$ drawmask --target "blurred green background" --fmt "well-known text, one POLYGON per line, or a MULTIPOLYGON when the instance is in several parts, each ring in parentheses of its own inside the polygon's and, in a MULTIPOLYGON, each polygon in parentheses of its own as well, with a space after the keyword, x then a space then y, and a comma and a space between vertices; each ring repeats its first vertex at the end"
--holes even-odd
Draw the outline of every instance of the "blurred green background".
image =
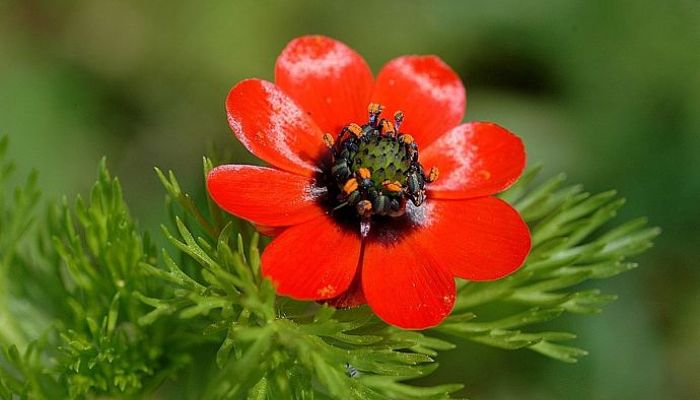
POLYGON ((581 182, 594 192, 616 187, 629 200, 620 218, 646 215, 665 230, 655 248, 639 259, 642 268, 602 284, 604 290, 621 296, 598 317, 567 317, 560 323, 580 334, 577 344, 592 352, 577 365, 566 365, 526 352, 505 352, 469 344, 441 356, 442 367, 435 380, 466 382, 466 396, 481 399, 699 399, 700 391, 700 155, 700 2, 696 0, 660 1, 336 1, 255 1, 199 2, 92 0, 74 1, 0 0, 0 133, 11 136, 11 154, 22 170, 39 169, 44 192, 51 198, 85 192, 92 182, 100 156, 107 155, 113 172, 121 178, 133 212, 146 228, 154 229, 163 217, 163 194, 151 167, 156 165, 175 170, 186 186, 202 191, 201 158, 210 143, 236 151, 242 161, 252 160, 231 137, 222 104, 230 87, 247 76, 272 79, 275 57, 292 37, 318 32, 344 41, 364 55, 375 72, 390 58, 404 54, 438 54, 460 73, 468 88, 468 119, 497 121, 525 138, 531 162, 544 162, 546 176, 565 170, 572 182, 581 182))

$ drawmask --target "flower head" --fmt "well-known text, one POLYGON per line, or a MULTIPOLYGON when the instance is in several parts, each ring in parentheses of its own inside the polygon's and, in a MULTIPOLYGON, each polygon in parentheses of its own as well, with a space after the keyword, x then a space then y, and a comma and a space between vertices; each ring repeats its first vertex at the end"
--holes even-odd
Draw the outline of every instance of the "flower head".
POLYGON ((257 225, 261 231, 275 236, 262 255, 262 272, 275 283, 278 294, 302 300, 324 301, 344 307, 367 303, 383 321, 403 328, 420 329, 438 325, 453 309, 455 298, 455 277, 478 281, 499 279, 518 269, 530 250, 530 235, 527 225, 509 203, 491 196, 506 189, 520 177, 526 161, 522 140, 497 124, 482 122, 461 123, 466 107, 466 92, 458 76, 437 56, 403 56, 386 63, 375 79, 363 58, 347 46, 324 36, 305 36, 291 41, 276 61, 275 83, 257 79, 243 80, 232 89, 226 101, 229 124, 242 145, 272 167, 225 165, 213 169, 206 180, 210 196, 224 209, 257 225))

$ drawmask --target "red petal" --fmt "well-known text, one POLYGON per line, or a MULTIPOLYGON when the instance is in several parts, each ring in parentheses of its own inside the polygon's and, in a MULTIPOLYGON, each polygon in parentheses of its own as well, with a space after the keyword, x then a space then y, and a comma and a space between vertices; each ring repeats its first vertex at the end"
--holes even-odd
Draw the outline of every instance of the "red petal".
POLYGON ((300 109, 297 104, 275 85, 269 82, 256 79, 250 79, 239 82, 230 92, 226 101, 226 107, 229 123, 236 136, 249 151, 266 162, 287 171, 309 176, 318 171, 317 163, 324 148, 321 131, 311 118, 300 109))
POLYGON ((517 181, 525 166, 526 157, 524 147, 520 138, 494 123, 474 122, 461 125, 449 131, 428 147, 423 149, 420 154, 421 161, 426 169, 436 165, 440 172, 439 179, 428 186, 430 197, 456 199, 460 199, 483 196, 501 192, 517 181))
POLYGON ((372 73, 364 59, 353 50, 341 42, 322 36, 305 36, 291 41, 285 48, 277 60, 275 68, 275 80, 277 85, 298 102, 324 132, 336 134, 350 122, 362 124, 367 118, 367 110, 373 85, 372 73))
POLYGON ((279 235, 266 247, 262 256, 262 268, 264 275, 270 278, 276 285, 278 294, 287 296, 300 300, 317 300, 333 298, 346 291, 350 285, 356 272, 360 253, 360 241, 357 233, 346 229, 338 224, 329 217, 324 216, 289 228, 279 235))
POLYGON ((318 198, 325 193, 325 189, 317 187, 310 178, 270 168, 244 165, 223 165, 212 170, 207 177, 207 186, 209 194, 220 207, 232 214, 255 223, 273 227, 294 225, 325 214, 318 204, 318 198))
POLYGON ((431 253, 450 269, 453 274, 461 278, 478 281, 499 279, 517 270, 524 262, 531 248, 531 239, 529 229, 516 210, 503 200, 491 196, 467 200, 434 200, 424 205, 425 212, 430 216, 423 221, 423 228, 416 233, 417 240, 430 249, 431 253))
POLYGON ((380 233, 380 237, 374 237, 367 242, 363 259, 362 276, 362 286, 368 304, 381 319, 390 324, 406 329, 424 329, 438 325, 453 309, 455 298, 455 284, 451 273, 415 240, 415 236, 407 236, 397 242, 391 232, 384 236, 380 233))
POLYGON ((388 119, 393 118, 394 111, 401 110, 406 116, 400 131, 413 135, 419 146, 426 146, 432 142, 441 134, 458 125, 463 119, 466 103, 466 91, 458 75, 437 56, 405 56, 394 59, 384 66, 378 76, 372 99, 386 107, 383 116, 388 119))

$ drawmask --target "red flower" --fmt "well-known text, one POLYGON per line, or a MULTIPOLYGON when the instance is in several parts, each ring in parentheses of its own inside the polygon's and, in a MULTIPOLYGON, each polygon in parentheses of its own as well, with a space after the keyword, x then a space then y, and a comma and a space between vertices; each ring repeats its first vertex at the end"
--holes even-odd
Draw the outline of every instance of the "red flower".
POLYGON ((207 180, 209 194, 224 210, 254 223, 263 231, 275 236, 262 255, 262 272, 274 282, 278 293, 295 299, 325 301, 340 306, 351 306, 366 302, 382 320, 403 328, 419 329, 438 325, 452 310, 455 299, 454 276, 475 281, 499 279, 513 272, 522 264, 530 249, 530 232, 518 213, 506 202, 490 195, 503 191, 520 177, 526 160, 522 140, 498 125, 484 122, 462 123, 467 97, 459 77, 437 56, 403 56, 386 63, 375 79, 363 58, 343 43, 321 36, 306 36, 289 42, 276 62, 274 83, 252 78, 238 83, 230 92, 225 104, 231 129, 247 149, 273 167, 225 165, 212 170, 207 180))

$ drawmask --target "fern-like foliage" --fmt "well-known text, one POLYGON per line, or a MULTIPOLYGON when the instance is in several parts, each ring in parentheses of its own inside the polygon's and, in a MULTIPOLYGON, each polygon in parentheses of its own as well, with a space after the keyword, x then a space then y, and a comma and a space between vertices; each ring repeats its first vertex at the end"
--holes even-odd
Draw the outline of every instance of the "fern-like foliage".
MULTIPOLYGON (((24 238, 28 233, 33 221, 37 202, 40 195, 37 185, 37 174, 32 172, 23 185, 13 190, 7 190, 9 180, 15 171, 15 164, 5 161, 9 143, 7 137, 2 137, 0 141, 0 293, 5 293, 11 290, 9 283, 10 277, 17 272, 14 266, 18 256, 18 249, 22 246, 24 238)), ((15 322, 10 316, 15 310, 16 304, 12 304, 7 297, 0 297, 0 341, 11 342, 22 342, 25 335, 24 328, 15 322)))
POLYGON ((0 395, 7 399, 10 392, 16 396, 35 399, 81 398, 86 395, 118 393, 133 394, 144 391, 155 380, 164 378, 168 373, 186 362, 188 354, 170 352, 180 346, 170 340, 174 327, 166 327, 162 324, 144 329, 135 322, 149 310, 134 294, 139 290, 146 290, 150 283, 138 263, 154 260, 155 250, 147 236, 140 233, 132 219, 124 202, 118 180, 111 178, 103 162, 88 202, 78 197, 73 206, 64 200, 50 207, 45 222, 32 232, 37 240, 28 245, 25 253, 18 255, 14 250, 19 246, 17 232, 27 232, 31 220, 24 211, 36 203, 37 195, 33 176, 28 184, 16 191, 12 209, 4 205, 3 234, 10 234, 12 246, 2 251, 10 266, 3 266, 2 282, 6 289, 0 296, 9 309, 4 315, 8 321, 3 332, 14 332, 2 338, 5 356, 0 362, 0 395), (4 226, 23 228, 4 230, 4 226))
MULTIPOLYGON (((385 325, 365 307, 344 310, 277 297, 269 281, 260 276, 260 239, 246 223, 230 217, 209 201, 203 207, 182 189, 174 174, 156 171, 165 188, 171 221, 161 228, 168 245, 159 250, 138 227, 125 204, 118 180, 110 176, 103 162, 89 199, 52 204, 43 218, 35 218, 38 193, 34 174, 13 195, 0 198, 0 340, 0 398, 52 399, 56 398, 147 397, 195 399, 446 399, 463 385, 416 386, 411 381, 437 371, 437 353, 455 348, 443 338, 453 336, 504 349, 527 349, 570 363, 586 352, 562 343, 575 337, 572 333, 544 331, 540 326, 564 313, 593 314, 615 297, 579 287, 584 281, 611 277, 636 266, 626 259, 647 249, 658 231, 641 219, 610 228, 608 222, 623 203, 613 192, 590 195, 577 186, 565 187, 562 176, 533 186, 537 168, 531 170, 503 196, 518 208, 533 231, 533 249, 524 267, 506 279, 488 283, 460 282, 456 310, 442 326, 423 332, 405 331, 385 325)), ((0 141, 0 188, 3 194, 11 166, 2 158, 8 143, 0 141)), ((204 159, 204 173, 211 169, 211 161, 204 159)))

